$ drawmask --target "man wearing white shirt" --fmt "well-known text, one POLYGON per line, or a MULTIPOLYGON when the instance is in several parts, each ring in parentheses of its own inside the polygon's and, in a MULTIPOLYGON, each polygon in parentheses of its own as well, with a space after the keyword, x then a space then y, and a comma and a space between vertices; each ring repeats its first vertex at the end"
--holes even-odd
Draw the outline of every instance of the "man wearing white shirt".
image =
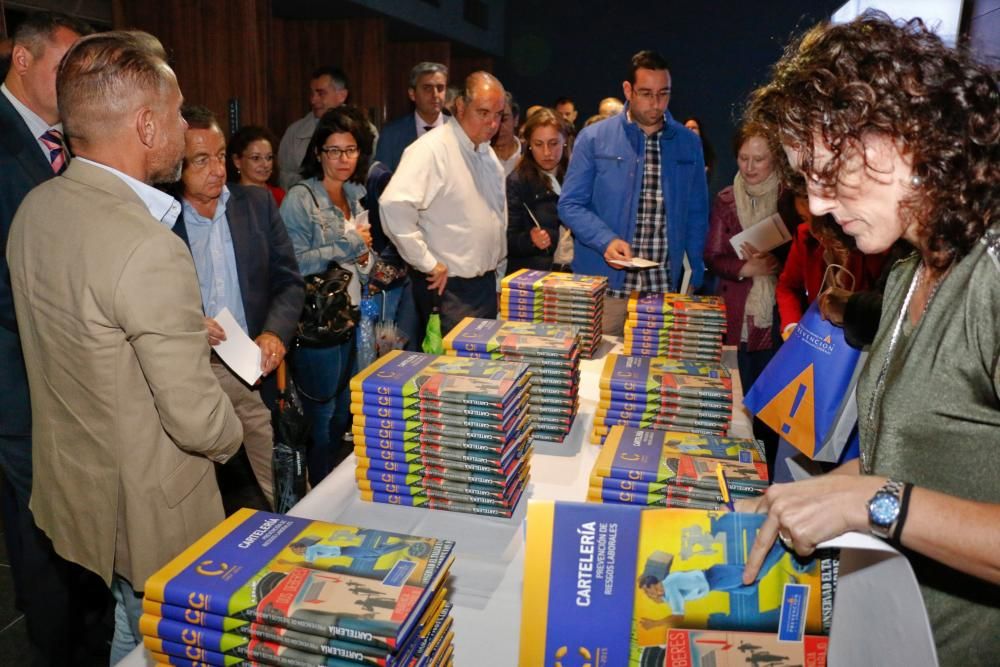
POLYGON ((505 94, 502 84, 488 72, 477 72, 467 77, 463 93, 456 101, 456 120, 433 132, 429 132, 405 149, 398 169, 379 200, 383 227, 407 263, 425 276, 414 277, 414 294, 421 320, 425 323, 434 305, 439 307, 443 335, 465 316, 495 318, 497 313, 496 282, 506 258, 506 198, 503 169, 488 143, 499 127, 504 112, 505 94))
POLYGON ((110 664, 115 664, 139 643, 140 592, 147 578, 225 517, 212 461, 225 462, 241 445, 242 427, 211 369, 197 277, 189 251, 171 230, 182 206, 150 184, 177 180, 185 147, 180 89, 156 39, 146 34, 111 32, 85 37, 69 49, 59 65, 57 81, 59 111, 76 157, 63 174, 36 187, 24 200, 11 226, 7 248, 11 285, 31 395, 34 486, 30 506, 39 527, 49 536, 57 553, 101 576, 118 601, 110 664))
POLYGON ((410 74, 408 94, 415 107, 414 112, 403 116, 387 124, 383 129, 379 139, 375 160, 384 163, 392 172, 397 169, 403 152, 407 146, 427 132, 446 123, 449 119, 443 112, 448 80, 448 68, 443 64, 431 62, 421 62, 413 67, 410 74))

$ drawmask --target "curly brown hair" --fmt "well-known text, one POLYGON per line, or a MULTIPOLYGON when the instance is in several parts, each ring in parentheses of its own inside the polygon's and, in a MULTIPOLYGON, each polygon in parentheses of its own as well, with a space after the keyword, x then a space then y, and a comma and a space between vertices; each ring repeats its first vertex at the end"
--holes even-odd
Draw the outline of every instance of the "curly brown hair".
MULTIPOLYGON (((792 43, 773 69, 773 80, 752 93, 745 117, 773 131, 783 144, 795 146, 801 153, 800 170, 826 187, 835 188, 841 167, 868 135, 880 134, 894 139, 912 162, 917 184, 913 195, 900 204, 900 215, 917 223, 932 265, 941 270, 968 253, 989 226, 997 220, 998 183, 1000 179, 1000 97, 997 72, 972 60, 967 54, 948 48, 918 19, 897 23, 881 12, 867 12, 848 24, 817 26, 792 43), (832 153, 832 160, 815 166, 813 140, 818 135, 832 153)), ((801 188, 802 181, 784 168, 787 183, 801 188)))

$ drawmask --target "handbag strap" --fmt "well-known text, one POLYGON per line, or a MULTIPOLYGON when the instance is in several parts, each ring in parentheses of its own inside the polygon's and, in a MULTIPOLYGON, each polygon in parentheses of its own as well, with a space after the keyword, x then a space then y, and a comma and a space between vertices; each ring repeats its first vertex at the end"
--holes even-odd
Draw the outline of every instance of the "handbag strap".
POLYGON ((305 182, 300 181, 294 185, 289 189, 289 193, 293 189, 297 187, 302 187, 306 189, 318 210, 320 207, 318 201, 311 189, 305 182))

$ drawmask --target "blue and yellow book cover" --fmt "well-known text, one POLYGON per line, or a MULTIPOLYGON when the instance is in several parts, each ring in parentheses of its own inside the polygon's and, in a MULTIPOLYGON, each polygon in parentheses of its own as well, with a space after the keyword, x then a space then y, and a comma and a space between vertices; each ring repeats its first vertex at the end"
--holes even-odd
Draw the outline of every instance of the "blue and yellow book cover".
POLYGON ((636 556, 642 511, 628 506, 530 501, 527 512, 524 583, 523 587, 519 666, 524 667, 575 665, 589 664, 593 667, 618 667, 628 664, 630 649, 631 613, 635 598, 636 556))
POLYGON ((671 293, 657 293, 641 294, 634 291, 630 296, 627 303, 627 312, 632 313, 648 313, 652 314, 669 313, 687 314, 708 319, 718 319, 725 320, 726 310, 724 301, 719 296, 706 296, 686 295, 671 293))
POLYGON ((232 515, 148 579, 144 595, 158 602, 339 638, 394 646, 406 635, 416 617, 437 588, 451 560, 452 542, 244 509, 232 515), (354 579, 357 592, 345 591, 339 582, 354 579), (385 618, 375 618, 377 610, 393 609, 385 618))
POLYGON ((682 454, 748 462, 765 462, 763 444, 755 439, 703 435, 680 431, 665 431, 616 426, 611 428, 603 450, 599 453, 595 466, 595 472, 600 475, 639 479, 636 475, 658 465, 665 455, 682 454))

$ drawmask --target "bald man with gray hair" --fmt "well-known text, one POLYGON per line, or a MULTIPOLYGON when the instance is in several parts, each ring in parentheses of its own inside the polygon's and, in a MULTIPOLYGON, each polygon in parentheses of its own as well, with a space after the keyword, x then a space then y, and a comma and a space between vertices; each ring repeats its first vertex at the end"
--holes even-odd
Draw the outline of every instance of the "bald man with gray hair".
POLYGON ((493 319, 497 314, 497 284, 506 262, 506 194, 503 168, 490 146, 490 141, 498 129, 505 109, 505 91, 499 80, 489 73, 481 71, 467 77, 463 92, 456 100, 456 121, 424 135, 405 150, 398 169, 379 200, 383 227, 403 258, 421 275, 414 276, 413 289, 419 315, 424 324, 435 306, 439 307, 443 334, 466 316, 493 319))
POLYGON ((33 416, 34 487, 30 505, 39 526, 51 539, 57 553, 101 576, 117 600, 111 665, 119 661, 140 642, 141 592, 147 578, 225 517, 212 461, 225 462, 242 443, 242 427, 209 365, 209 352, 198 281, 189 251, 172 230, 181 204, 150 184, 178 179, 184 153, 186 124, 180 113, 182 94, 155 38, 135 32, 111 32, 84 37, 67 51, 57 72, 58 109, 75 154, 66 172, 31 191, 16 214, 6 248, 14 301, 28 375, 33 416))

